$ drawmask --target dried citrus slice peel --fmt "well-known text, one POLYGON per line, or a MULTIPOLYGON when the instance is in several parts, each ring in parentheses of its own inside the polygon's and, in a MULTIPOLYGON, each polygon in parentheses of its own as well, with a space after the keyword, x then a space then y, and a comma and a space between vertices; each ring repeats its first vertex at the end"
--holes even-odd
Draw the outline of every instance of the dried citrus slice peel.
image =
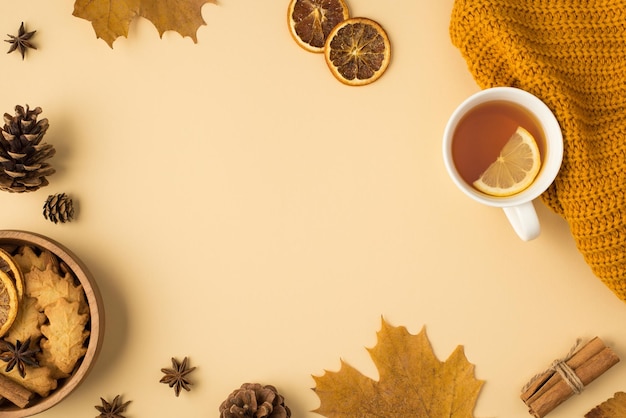
POLYGON ((7 273, 0 271, 0 337, 6 334, 15 320, 18 310, 18 297, 15 285, 7 273))
POLYGON ((349 18, 336 25, 329 35, 324 50, 326 61, 333 75, 340 81, 348 85, 357 86, 369 84, 380 78, 389 65, 391 56, 391 46, 388 36, 380 24, 368 18, 349 18))
POLYGON ((291 0, 288 9, 288 25, 291 34, 296 43, 306 50, 312 52, 320 53, 324 51, 325 42, 329 34, 336 25, 349 17, 349 10, 344 0, 291 0))
POLYGON ((19 301, 21 301, 23 297, 24 293, 24 277, 22 272, 20 268, 17 264, 13 257, 4 249, 0 248, 0 270, 7 274, 12 280, 15 286, 19 301))
POLYGON ((539 148, 533 136, 524 128, 518 127, 516 131, 505 144, 498 157, 480 176, 473 184, 475 188, 484 193, 489 195, 502 197, 517 194, 530 186, 541 169, 541 161, 539 148))

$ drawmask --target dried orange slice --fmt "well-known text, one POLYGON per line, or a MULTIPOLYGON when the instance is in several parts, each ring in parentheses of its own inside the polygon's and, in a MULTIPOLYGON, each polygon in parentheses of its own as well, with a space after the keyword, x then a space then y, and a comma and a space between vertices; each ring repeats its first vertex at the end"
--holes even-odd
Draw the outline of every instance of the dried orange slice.
POLYGON ((0 337, 6 334, 15 320, 18 310, 18 297, 15 285, 9 275, 0 270, 0 337))
POLYGON ((17 264, 13 257, 4 249, 0 248, 0 270, 7 274, 12 280, 15 286, 18 297, 18 300, 22 300, 24 293, 24 277, 22 272, 20 268, 17 264))
POLYGON ((356 86, 369 84, 377 80, 385 71, 389 64, 391 56, 391 47, 389 39, 383 28, 376 22, 367 18, 352 18, 343 21, 336 26, 329 35, 324 50, 326 61, 332 73, 337 79, 346 84, 356 86))
POLYGON ((291 35, 298 44, 307 51, 319 53, 323 52, 326 40, 329 34, 336 25, 349 17, 349 12, 346 3, 342 0, 291 0, 288 9, 288 23, 291 35))

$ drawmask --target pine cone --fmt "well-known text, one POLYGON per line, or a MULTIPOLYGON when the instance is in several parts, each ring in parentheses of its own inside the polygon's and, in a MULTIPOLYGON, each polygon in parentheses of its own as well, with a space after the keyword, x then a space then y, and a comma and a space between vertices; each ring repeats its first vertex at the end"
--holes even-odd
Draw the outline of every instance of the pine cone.
POLYGON ((292 415, 290 409, 284 405, 284 398, 278 394, 276 388, 270 385, 263 386, 259 384, 244 383, 241 388, 232 392, 228 397, 220 406, 220 418, 241 418, 245 417, 254 418, 288 418, 292 415))
POLYGON ((55 223, 55 224, 59 222, 63 223, 71 221, 74 216, 73 200, 64 193, 59 193, 61 194, 49 195, 43 207, 43 216, 47 219, 55 223))
POLYGON ((41 142, 49 126, 47 118, 37 121, 37 117, 42 111, 40 107, 30 110, 27 104, 26 109, 18 105, 15 109, 15 117, 5 113, 4 118, 5 125, 0 131, 0 190, 11 192, 27 192, 34 191, 49 184, 46 176, 53 174, 55 170, 45 161, 54 155, 56 151, 52 145, 41 142))

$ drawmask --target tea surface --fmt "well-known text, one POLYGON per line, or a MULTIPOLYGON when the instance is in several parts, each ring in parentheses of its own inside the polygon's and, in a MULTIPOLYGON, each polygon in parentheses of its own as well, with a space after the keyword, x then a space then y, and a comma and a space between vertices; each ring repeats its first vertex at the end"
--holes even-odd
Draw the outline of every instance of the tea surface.
POLYGON ((542 158, 545 153, 545 143, 544 134, 538 123, 532 115, 524 109, 515 104, 502 101, 493 101, 478 105, 463 117, 456 128, 452 143, 452 158, 457 169, 462 178, 470 185, 477 180, 490 164, 494 162, 505 144, 520 126, 528 130, 537 142, 542 158))

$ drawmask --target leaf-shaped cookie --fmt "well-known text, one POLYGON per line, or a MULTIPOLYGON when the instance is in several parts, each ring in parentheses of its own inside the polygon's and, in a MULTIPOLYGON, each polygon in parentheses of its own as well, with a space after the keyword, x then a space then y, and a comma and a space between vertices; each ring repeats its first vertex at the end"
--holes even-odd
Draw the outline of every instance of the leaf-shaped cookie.
POLYGON ((13 255, 13 258, 24 275, 34 268, 41 270, 45 270, 48 266, 56 272, 58 269, 58 260, 50 251, 43 249, 38 255, 30 245, 20 246, 16 254, 13 255))
POLYGON ((40 327, 46 320, 44 313, 39 310, 38 304, 36 299, 31 297, 24 297, 20 304, 16 318, 4 339, 14 344, 18 341, 25 341, 29 338, 34 341, 41 335, 40 327))
POLYGON ((70 374, 73 370, 76 363, 86 352, 86 347, 84 347, 84 342, 89 335, 89 331, 84 328, 90 315, 79 313, 80 305, 78 302, 70 302, 65 299, 60 299, 56 302, 48 306, 44 311, 50 323, 41 327, 42 334, 47 338, 41 341, 42 351, 57 368, 64 373, 70 374))
POLYGON ((36 299, 41 310, 45 310, 50 305, 62 298, 70 302, 78 302, 81 308, 81 312, 85 310, 87 306, 83 289, 81 285, 74 285, 72 276, 67 272, 62 278, 49 264, 44 270, 34 269, 24 275, 25 283, 25 290, 27 295, 36 299))
POLYGON ((103 39, 112 49, 114 40, 121 36, 127 37, 130 23, 137 17, 143 17, 152 22, 158 30, 160 37, 165 31, 172 30, 178 32, 184 37, 189 36, 196 44, 197 40, 196 33, 199 27, 205 23, 201 13, 201 9, 205 3, 216 3, 216 0, 76 0, 73 13, 74 16, 91 21, 97 37, 103 39))
POLYGON ((58 383, 56 379, 52 377, 51 370, 45 367, 33 367, 26 365, 25 368, 25 376, 23 379, 19 374, 18 368, 13 368, 10 372, 6 372, 4 367, 0 367, 0 373, 8 377, 21 385, 27 389, 38 394, 43 397, 47 396, 51 391, 57 387, 58 383))
POLYGON ((468 418, 473 416, 473 410, 483 382, 474 378, 474 366, 466 360, 462 346, 458 346, 445 362, 439 361, 434 354, 424 329, 417 335, 412 335, 403 327, 393 327, 383 320, 382 329, 377 333, 378 341, 375 347, 368 350, 379 372, 379 380, 375 381, 365 376, 342 360, 339 372, 327 372, 321 377, 313 376, 316 383, 314 390, 321 400, 321 404, 314 412, 329 418, 367 418, 371 417, 404 418, 408 417, 427 418, 468 418))
POLYGON ((622 392, 615 393, 613 398, 609 399, 597 406, 586 414, 585 413, 585 418, 622 418, 626 417, 626 393, 622 392))

